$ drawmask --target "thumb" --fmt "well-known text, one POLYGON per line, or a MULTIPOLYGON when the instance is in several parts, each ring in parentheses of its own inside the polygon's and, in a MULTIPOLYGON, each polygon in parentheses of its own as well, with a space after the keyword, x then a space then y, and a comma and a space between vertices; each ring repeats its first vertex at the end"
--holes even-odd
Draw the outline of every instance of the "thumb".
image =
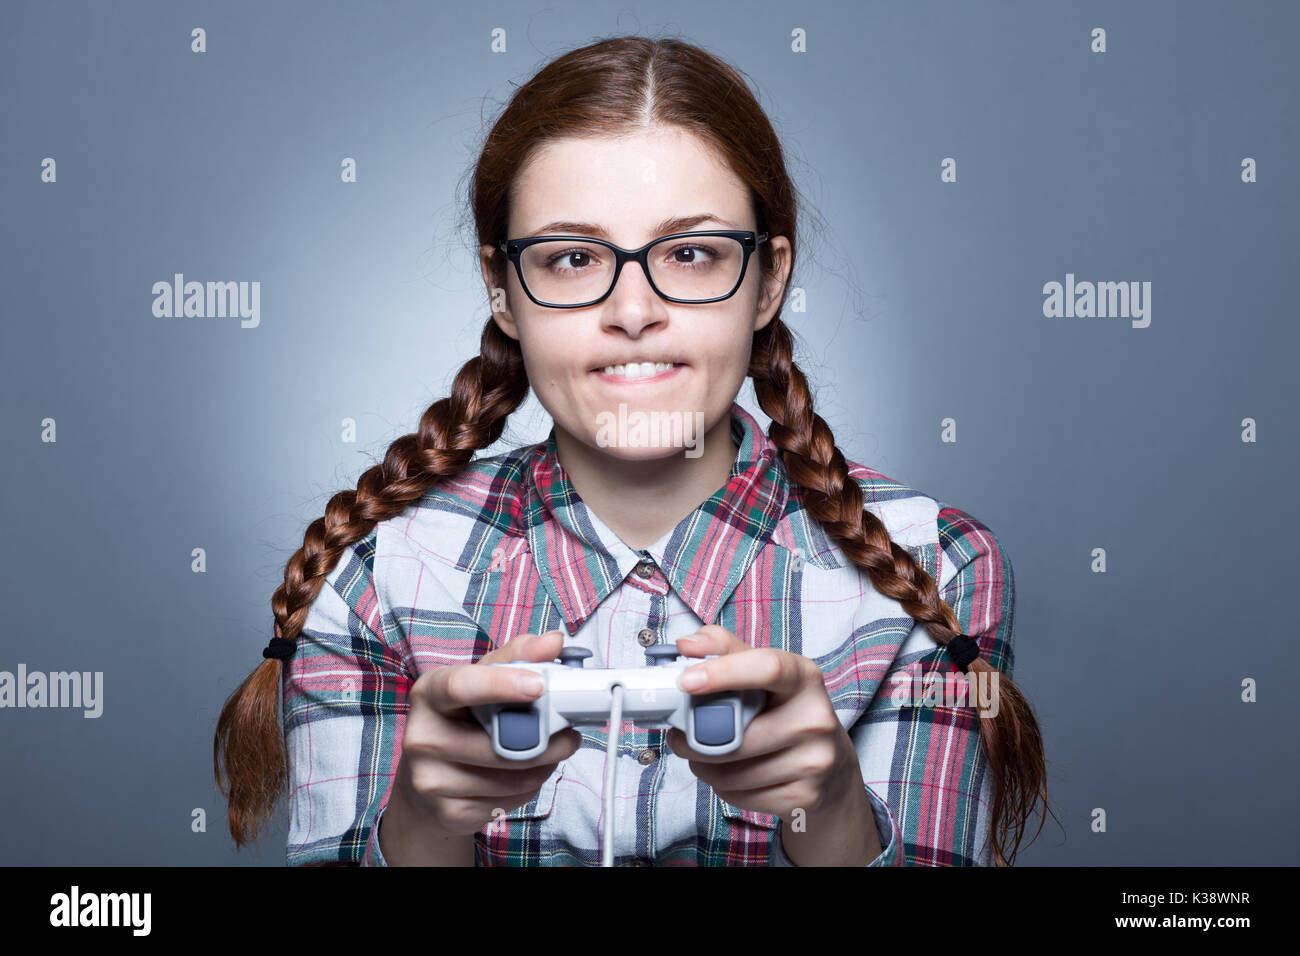
POLYGON ((497 663, 519 660, 533 662, 543 662, 550 661, 557 657, 563 644, 563 633, 557 629, 541 635, 527 634, 519 636, 484 656, 480 662, 497 663))

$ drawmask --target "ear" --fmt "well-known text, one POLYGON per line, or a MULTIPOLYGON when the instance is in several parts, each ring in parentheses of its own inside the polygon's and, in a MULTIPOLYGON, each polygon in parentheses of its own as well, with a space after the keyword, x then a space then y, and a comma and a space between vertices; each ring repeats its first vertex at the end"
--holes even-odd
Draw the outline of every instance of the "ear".
POLYGON ((778 312, 789 277, 791 266, 790 244, 786 236, 775 236, 768 240, 774 261, 774 273, 770 275, 763 274, 758 307, 756 314, 754 330, 758 331, 766 326, 778 312))
MULTIPOLYGON (((494 252, 499 257, 503 255, 500 250, 485 244, 480 247, 481 270, 487 291, 493 318, 504 333, 515 340, 519 340, 519 333, 514 319, 510 312, 505 288, 497 285, 492 270, 492 263, 494 252)), ((506 263, 504 275, 508 278, 510 264, 506 263)))

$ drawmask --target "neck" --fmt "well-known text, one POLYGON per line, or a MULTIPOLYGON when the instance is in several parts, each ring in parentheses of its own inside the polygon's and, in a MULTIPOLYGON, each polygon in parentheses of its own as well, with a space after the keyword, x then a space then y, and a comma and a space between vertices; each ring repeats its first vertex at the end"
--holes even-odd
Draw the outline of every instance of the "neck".
POLYGON ((731 437, 731 407, 699 437, 699 457, 687 458, 682 449, 674 449, 658 458, 628 459, 611 456, 607 451, 580 441, 556 424, 555 429, 557 455, 575 490, 590 510, 628 546, 636 551, 654 544, 687 515, 728 482, 731 467, 739 450, 731 437))

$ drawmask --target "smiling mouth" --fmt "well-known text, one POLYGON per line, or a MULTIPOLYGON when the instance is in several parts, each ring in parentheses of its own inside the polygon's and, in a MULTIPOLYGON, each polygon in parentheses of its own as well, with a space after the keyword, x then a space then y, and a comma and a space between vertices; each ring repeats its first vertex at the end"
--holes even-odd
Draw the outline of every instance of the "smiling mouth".
POLYGON ((602 379, 616 383, 635 383, 656 381, 667 378, 675 374, 684 367, 681 363, 659 362, 655 363, 635 363, 600 367, 591 371, 602 379))

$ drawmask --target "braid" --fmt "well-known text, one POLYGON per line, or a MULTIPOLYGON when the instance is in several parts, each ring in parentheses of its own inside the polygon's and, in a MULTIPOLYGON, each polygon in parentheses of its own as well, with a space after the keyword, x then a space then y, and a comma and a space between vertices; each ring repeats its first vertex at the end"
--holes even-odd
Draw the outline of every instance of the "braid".
MULTIPOLYGON (((863 569, 878 592, 899 602, 909 616, 924 624, 932 639, 945 646, 962 631, 954 611, 940 599, 936 583, 907 550, 892 540, 880 519, 865 507, 861 488, 853 477, 827 423, 814 412, 806 377, 793 361, 793 335, 777 316, 755 335, 749 370, 762 411, 772 420, 768 437, 780 449, 786 469, 801 491, 805 505, 852 562, 863 569)), ((1024 696, 1005 675, 998 674, 999 709, 996 717, 979 716, 981 738, 993 778, 992 837, 995 865, 1013 864, 1027 821, 1040 798, 1047 811, 1044 750, 1039 727, 1024 696)), ((971 673, 996 671, 988 662, 978 657, 967 667, 971 673)))
MULTIPOLYGON (((411 502, 421 498, 440 477, 457 475, 479 449, 490 446, 501 436, 509 415, 526 399, 529 386, 519 346, 489 318, 482 334, 480 354, 467 361, 455 376, 450 396, 431 404, 422 415, 418 431, 398 438, 388 448, 382 463, 369 468, 359 477, 356 489, 340 491, 327 503, 324 516, 308 525, 303 544, 286 565, 284 583, 275 591, 271 601, 277 639, 297 640, 314 599, 346 548, 368 535, 376 524, 401 513, 411 502)), ((286 781, 287 769, 279 718, 283 662, 267 657, 229 697, 219 715, 214 742, 214 773, 220 792, 229 799, 228 826, 237 846, 255 837, 272 812, 286 781), (229 776, 229 790, 222 781, 222 762, 229 776)))

